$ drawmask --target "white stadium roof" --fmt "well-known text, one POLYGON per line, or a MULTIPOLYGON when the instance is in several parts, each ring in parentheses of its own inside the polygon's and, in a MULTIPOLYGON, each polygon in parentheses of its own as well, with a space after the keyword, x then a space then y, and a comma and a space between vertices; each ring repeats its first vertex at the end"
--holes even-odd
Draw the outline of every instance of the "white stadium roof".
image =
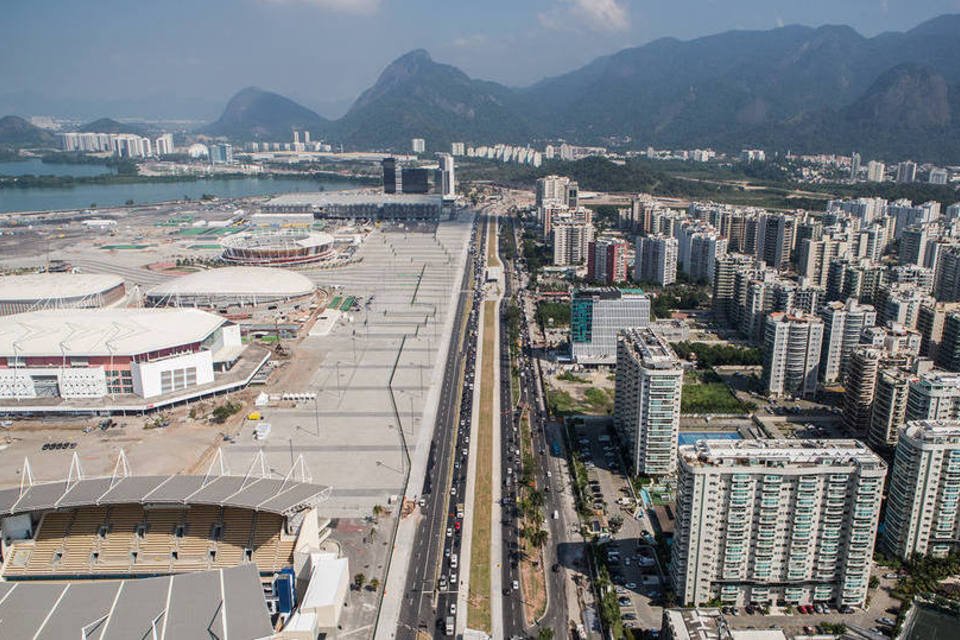
POLYGON ((71 309, 37 311, 6 316, 0 324, 0 356, 13 357, 38 357, 54 355, 75 356, 105 356, 139 354, 201 341, 226 322, 222 317, 196 309, 71 309))
POLYGON ((416 194, 398 193, 394 194, 378 193, 372 193, 362 190, 344 190, 346 191, 302 192, 297 192, 278 195, 266 202, 264 206, 270 207, 283 206, 306 206, 321 207, 335 205, 374 204, 439 204, 442 200, 442 196, 435 194, 416 194))
POLYGON ((35 273, 33 274, 4 276, 0 277, 0 303, 5 302, 32 300, 71 299, 96 295, 110 290, 125 283, 122 277, 110 274, 72 273, 35 273))
POLYGON ((265 267, 250 267, 238 266, 196 272, 159 284, 146 293, 149 299, 175 299, 179 297, 206 296, 216 296, 219 300, 234 297, 241 299, 259 298, 263 299, 290 298, 309 295, 316 289, 314 283, 304 275, 289 270, 265 267))

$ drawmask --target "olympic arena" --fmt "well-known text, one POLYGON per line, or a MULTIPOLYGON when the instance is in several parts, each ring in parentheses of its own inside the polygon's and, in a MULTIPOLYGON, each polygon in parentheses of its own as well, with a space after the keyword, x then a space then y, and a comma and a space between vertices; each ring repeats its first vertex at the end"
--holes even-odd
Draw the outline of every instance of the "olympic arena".
POLYGON ((335 240, 331 234, 294 229, 281 229, 279 230, 257 230, 240 233, 228 236, 220 242, 223 249, 222 260, 231 264, 250 266, 294 266, 311 264, 331 259, 336 253, 334 246, 335 240))
POLYGON ((23 275, 13 275, 0 277, 0 316, 49 309, 73 309, 107 307, 122 301, 125 297, 125 289, 123 277, 108 274, 64 273, 34 273, 23 275))
POLYGON ((312 281, 299 273, 283 269, 263 267, 235 266, 196 272, 160 284, 146 292, 145 305, 153 307, 165 306, 186 307, 219 308, 236 306, 243 307, 255 307, 263 305, 307 301, 313 296, 316 288, 312 281))

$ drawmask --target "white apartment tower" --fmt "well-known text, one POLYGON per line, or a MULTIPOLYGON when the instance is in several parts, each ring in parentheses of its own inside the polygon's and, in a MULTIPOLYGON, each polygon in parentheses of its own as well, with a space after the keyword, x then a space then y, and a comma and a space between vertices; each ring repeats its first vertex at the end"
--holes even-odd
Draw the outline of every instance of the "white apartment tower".
POLYGON ((764 359, 762 382, 769 395, 777 397, 784 396, 803 396, 812 395, 816 390, 816 381, 824 330, 823 322, 820 318, 808 314, 776 312, 768 315, 766 320, 763 345, 764 359))
POLYGON ((636 253, 634 269, 634 277, 639 282, 652 282, 662 286, 676 282, 678 242, 675 238, 660 234, 659 235, 637 238, 636 253))
POLYGON ((702 441, 679 447, 676 525, 672 548, 671 576, 679 601, 694 606, 716 599, 731 605, 771 603, 782 600, 792 604, 828 603, 858 607, 865 602, 886 470, 885 462, 857 440, 783 440, 702 441))
POLYGON ((834 384, 841 380, 850 354, 859 343, 861 334, 865 328, 874 326, 876 321, 876 312, 872 306, 859 304, 853 297, 842 303, 838 301, 825 304, 820 313, 824 323, 822 354, 820 364, 820 377, 824 384, 834 384))
POLYGON ((571 222, 560 222, 553 225, 553 265, 558 266, 567 266, 583 264, 587 257, 590 243, 594 238, 594 226, 589 223, 569 221, 571 222))
POLYGON ((624 330, 618 335, 616 370, 616 389, 614 405, 614 425, 626 450, 624 451, 633 474, 666 475, 675 473, 683 375, 683 367, 667 341, 649 328, 624 330))
POLYGON ((901 429, 896 449, 889 486, 882 545, 888 552, 902 559, 918 554, 942 557, 956 549, 960 540, 960 513, 958 509, 960 498, 960 421, 918 421, 908 423, 901 429))
POLYGON ((422 138, 413 138, 411 141, 411 146, 412 152, 417 154, 425 152, 425 140, 422 138))

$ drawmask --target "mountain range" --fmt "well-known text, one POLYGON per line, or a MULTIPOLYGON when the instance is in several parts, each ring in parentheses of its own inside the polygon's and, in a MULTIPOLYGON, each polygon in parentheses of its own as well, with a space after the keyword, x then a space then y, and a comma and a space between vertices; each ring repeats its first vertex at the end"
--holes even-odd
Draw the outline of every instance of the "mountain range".
POLYGON ((634 147, 712 147, 732 152, 751 145, 777 151, 849 153, 856 149, 866 157, 893 159, 909 157, 935 162, 960 162, 960 15, 942 15, 905 32, 890 32, 867 38, 846 26, 788 26, 766 31, 732 31, 687 41, 665 38, 597 59, 578 69, 519 89, 470 77, 455 67, 434 61, 425 50, 411 51, 389 64, 372 86, 361 94, 342 118, 330 120, 281 95, 250 86, 231 98, 219 119, 197 132, 237 140, 290 140, 292 129, 309 130, 314 137, 353 148, 408 149, 410 137, 424 137, 431 150, 448 149, 451 140, 477 144, 543 142, 561 139, 574 143, 611 145, 628 138, 634 147))

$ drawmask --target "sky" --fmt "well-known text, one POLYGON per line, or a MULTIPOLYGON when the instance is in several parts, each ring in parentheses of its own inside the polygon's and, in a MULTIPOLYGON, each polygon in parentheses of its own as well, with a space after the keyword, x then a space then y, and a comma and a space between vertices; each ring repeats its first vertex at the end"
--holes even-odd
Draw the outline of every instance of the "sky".
POLYGON ((282 93, 326 115, 338 116, 361 91, 371 85, 387 63, 411 49, 426 48, 435 60, 456 65, 472 76, 519 87, 582 66, 598 56, 667 36, 689 39, 733 29, 769 29, 788 24, 848 24, 864 35, 906 30, 936 15, 960 12, 959 0, 630 0, 4 0, 0 28, 0 115, 11 112, 27 115, 212 118, 232 94, 250 84, 282 93))

